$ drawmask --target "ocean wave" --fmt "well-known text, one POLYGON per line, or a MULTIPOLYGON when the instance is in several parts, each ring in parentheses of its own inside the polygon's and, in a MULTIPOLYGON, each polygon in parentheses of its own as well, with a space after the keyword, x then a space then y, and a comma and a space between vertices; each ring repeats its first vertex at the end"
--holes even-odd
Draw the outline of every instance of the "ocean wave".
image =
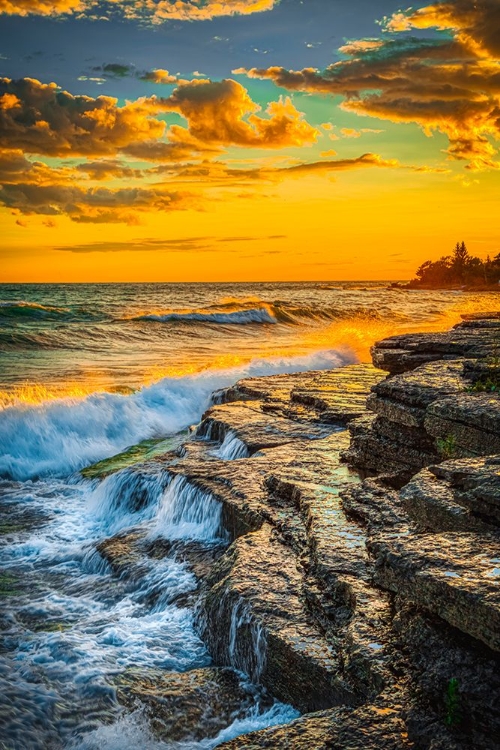
POLYGON ((295 305, 285 301, 278 300, 271 302, 253 298, 240 300, 235 299, 225 300, 203 309, 153 311, 134 315, 126 319, 134 321, 149 321, 163 323, 198 323, 230 325, 264 324, 283 324, 297 326, 306 324, 323 323, 347 318, 360 317, 370 320, 379 320, 383 318, 386 311, 388 315, 395 315, 392 310, 375 310, 370 307, 320 307, 316 305, 295 305))
POLYGON ((278 322, 269 311, 268 307, 260 307, 260 308, 232 310, 227 312, 219 311, 168 312, 147 314, 134 317, 133 320, 151 321, 163 323, 174 322, 194 322, 236 325, 259 324, 275 324, 278 322))
POLYGON ((113 393, 95 393, 82 398, 66 398, 35 405, 20 404, 7 406, 0 414, 0 444, 5 447, 0 457, 0 477, 19 480, 24 480, 46 476, 66 476, 90 464, 116 454, 144 440, 176 433, 197 422, 209 404, 212 391, 234 384, 241 377, 330 369, 355 361, 354 357, 336 350, 323 350, 304 356, 281 358, 257 359, 242 367, 216 371, 211 370, 188 376, 164 379, 128 395, 113 393))
POLYGON ((70 311, 70 309, 51 306, 47 306, 32 302, 19 301, 21 302, 0 302, 0 317, 42 318, 53 318, 67 315, 70 311))
POLYGON ((0 301, 0 320, 19 320, 22 322, 50 320, 72 320, 77 319, 88 320, 92 320, 102 316, 89 308, 79 307, 61 307, 45 305, 39 303, 23 301, 0 301))

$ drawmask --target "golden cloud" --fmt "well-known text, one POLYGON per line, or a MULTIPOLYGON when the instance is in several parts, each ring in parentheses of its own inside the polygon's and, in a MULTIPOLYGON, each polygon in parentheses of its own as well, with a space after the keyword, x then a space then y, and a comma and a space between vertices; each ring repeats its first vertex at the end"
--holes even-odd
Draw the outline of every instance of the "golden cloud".
POLYGON ((25 16, 32 15, 55 16, 65 14, 69 14, 83 10, 88 5, 84 0, 0 0, 0 14, 25 16))
POLYGON ((449 141, 448 156, 453 159, 467 160, 471 169, 498 168, 496 143, 500 138, 500 8, 497 0, 456 0, 452 2, 435 3, 412 13, 399 13, 386 20, 386 29, 394 33, 375 45, 373 40, 345 45, 341 50, 349 58, 332 64, 324 72, 310 67, 296 72, 281 67, 255 68, 245 71, 252 78, 270 79, 285 89, 340 95, 344 96, 343 109, 358 114, 399 122, 412 122, 418 124, 428 136, 437 131, 445 134, 449 141), (435 28, 447 31, 447 36, 429 39, 409 37, 399 38, 398 32, 414 28, 435 28))
POLYGON ((109 14, 120 14, 130 19, 148 19, 156 25, 169 20, 187 21, 208 20, 221 16, 247 15, 271 10, 280 0, 116 0, 112 0, 105 5, 98 6, 97 0, 0 0, 0 14, 25 16, 32 15, 55 16, 85 12, 88 18, 94 18, 92 11, 96 9, 95 18, 106 16, 106 6, 109 14))
POLYGON ((17 148, 27 152, 61 157, 79 155, 93 156, 104 155, 113 155, 118 151, 134 144, 160 139, 165 133, 165 123, 150 116, 148 110, 135 103, 117 106, 117 99, 105 95, 94 98, 87 96, 74 96, 66 91, 61 91, 55 83, 44 84, 35 79, 28 78, 17 80, 0 77, 0 148, 17 148))
POLYGON ((270 103, 266 111, 267 118, 255 114, 261 109, 250 97, 246 89, 239 83, 231 79, 226 79, 218 82, 195 80, 181 85, 167 98, 152 97, 143 101, 143 106, 150 107, 152 111, 165 112, 170 111, 180 113, 188 121, 188 129, 174 125, 169 132, 169 138, 173 142, 227 146, 234 145, 247 147, 276 148, 291 146, 301 146, 314 143, 320 134, 318 130, 309 124, 294 106, 289 98, 282 98, 278 101, 270 103))
POLYGON ((231 145, 266 148, 297 146, 313 143, 319 134, 295 108, 288 98, 269 104, 264 118, 255 113, 261 108, 251 100, 243 85, 229 79, 219 82, 197 80, 179 85, 167 99, 153 96, 118 106, 117 99, 106 96, 75 96, 59 89, 55 83, 45 84, 30 78, 15 80, 0 77, 0 149, 21 149, 27 153, 61 157, 80 155, 91 157, 112 156, 119 152, 146 159, 175 161, 231 145), (179 112, 187 121, 189 127, 173 126, 167 131, 166 123, 154 116, 168 112, 179 112))

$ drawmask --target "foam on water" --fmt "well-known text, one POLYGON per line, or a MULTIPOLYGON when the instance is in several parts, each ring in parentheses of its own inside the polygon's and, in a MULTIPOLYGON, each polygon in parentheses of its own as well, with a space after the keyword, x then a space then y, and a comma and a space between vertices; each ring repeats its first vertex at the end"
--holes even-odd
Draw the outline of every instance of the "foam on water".
MULTIPOLYGON (((140 564, 118 579, 111 574, 109 566, 99 562, 94 546, 120 518, 126 526, 131 519, 130 507, 137 484, 122 478, 115 486, 115 500, 96 514, 96 491, 91 483, 68 484, 58 479, 26 484, 24 502, 32 512, 43 511, 45 523, 41 528, 18 532, 18 539, 2 550, 2 571, 13 580, 15 597, 9 597, 4 623, 4 643, 10 655, 0 661, 0 693, 7 698, 0 704, 0 721, 3 726, 3 739, 27 750, 43 747, 63 748, 75 731, 84 732, 109 721, 117 710, 112 680, 113 675, 135 666, 181 671, 207 665, 210 657, 194 628, 192 611, 175 605, 177 596, 194 590, 198 583, 185 565, 171 558, 159 560, 145 557, 140 564), (123 503, 116 502, 117 495, 123 498, 123 503), (111 525, 107 513, 114 519, 111 525)), ((4 510, 18 508, 24 489, 20 484, 4 483, 0 488, 4 510)), ((153 481, 147 486, 149 503, 144 508, 157 508, 165 487, 153 481)))
POLYGON ((130 395, 99 393, 80 399, 68 398, 37 405, 10 406, 1 411, 0 428, 0 445, 6 446, 0 457, 0 476, 22 480, 50 475, 62 477, 147 439, 176 433, 197 421, 208 406, 213 391, 230 385, 243 377, 335 368, 353 361, 353 357, 334 350, 325 350, 301 357, 257 359, 240 368, 205 372, 178 378, 166 378, 150 386, 144 387, 130 395))
POLYGON ((143 750, 211 750, 221 744, 242 735, 257 731, 264 728, 287 723, 300 716, 292 707, 276 702, 269 710, 259 713, 258 708, 243 719, 236 719, 231 725, 224 729, 214 738, 209 738, 199 741, 192 740, 185 742, 163 742, 156 739, 152 734, 142 712, 138 710, 121 718, 114 723, 107 726, 102 726, 70 745, 66 750, 135 750, 139 747, 143 750))
MULTIPOLYGON (((216 737, 199 742, 163 743, 153 738, 140 712, 123 717, 123 711, 117 704, 112 678, 129 668, 184 671, 209 665, 209 655, 195 628, 193 612, 176 604, 178 596, 194 591, 198 583, 185 564, 171 557, 160 559, 143 555, 117 578, 96 551, 96 543, 117 529, 141 528, 152 537, 203 541, 210 544, 221 539, 221 506, 211 495, 189 484, 184 478, 126 469, 104 480, 97 488, 94 482, 68 483, 56 478, 24 483, 0 482, 1 505, 8 513, 23 503, 33 512, 44 511, 43 526, 18 532, 16 540, 2 550, 2 570, 20 585, 5 617, 4 641, 8 654, 0 659, 0 693, 6 697, 0 706, 0 719, 8 746, 34 750, 47 746, 57 750, 107 749, 134 750, 138 746, 152 750, 168 748, 208 750, 236 735, 295 718, 295 710, 277 703, 264 713, 258 700, 244 718, 234 722, 216 737)), ((238 610, 235 622, 236 631, 246 615, 238 610)))

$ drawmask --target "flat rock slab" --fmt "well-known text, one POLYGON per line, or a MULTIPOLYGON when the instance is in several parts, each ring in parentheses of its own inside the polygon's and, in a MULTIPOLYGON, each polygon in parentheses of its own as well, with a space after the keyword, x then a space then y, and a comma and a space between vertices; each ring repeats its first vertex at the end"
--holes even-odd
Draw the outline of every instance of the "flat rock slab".
POLYGON ((490 458, 464 459, 445 462, 422 471, 409 482, 402 490, 401 497, 411 518, 423 529, 438 531, 471 531, 494 532, 500 528, 500 456, 494 456, 490 458))
POLYGON ((379 534, 369 541, 369 549, 375 559, 375 581, 384 588, 398 593, 445 620, 454 627, 478 639, 495 651, 500 651, 500 534, 487 535, 449 532, 441 534, 379 534))
POLYGON ((343 425, 366 412, 365 401, 371 387, 385 376, 382 372, 369 364, 358 364, 344 367, 329 371, 312 372, 278 375, 259 378, 247 378, 240 381, 233 387, 219 391, 215 396, 216 403, 226 403, 244 400, 257 400, 262 402, 265 410, 279 413, 288 418, 295 416, 304 420, 318 421, 343 425))
POLYGON ((312 440, 325 437, 332 432, 332 428, 307 421, 301 422, 264 412, 261 407, 261 402, 247 401, 213 406, 204 415, 201 423, 197 431, 197 436, 222 443, 229 434, 238 438, 246 447, 250 454, 265 448, 274 447, 298 440, 312 440))
POLYGON ((437 362, 421 366, 416 370, 385 379, 373 387, 368 403, 369 407, 378 414, 392 421, 401 423, 411 427, 420 427, 423 423, 426 408, 434 401, 447 396, 463 393, 468 384, 463 377, 463 364, 459 362, 437 362))
POLYGON ((300 404, 313 409, 322 422, 328 422, 345 424, 366 413, 366 400, 371 388, 383 379, 383 373, 370 365, 356 365, 329 372, 321 373, 305 386, 299 385, 294 388, 291 393, 291 402, 300 404))
POLYGON ((500 333, 500 322, 495 313, 495 317, 466 321, 448 332, 438 333, 409 334, 391 337, 376 343, 372 349, 372 358, 375 366, 392 374, 396 374, 412 370, 423 364, 440 359, 475 358, 484 358, 491 356, 491 352, 497 347, 500 333))
POLYGON ((169 742, 177 742, 198 741, 208 737, 213 737, 236 720, 244 717, 255 704, 255 691, 252 693, 242 685, 239 677, 233 670, 211 667, 182 673, 168 672, 157 670, 138 670, 130 669, 115 679, 118 700, 130 709, 142 707, 157 738, 169 742))

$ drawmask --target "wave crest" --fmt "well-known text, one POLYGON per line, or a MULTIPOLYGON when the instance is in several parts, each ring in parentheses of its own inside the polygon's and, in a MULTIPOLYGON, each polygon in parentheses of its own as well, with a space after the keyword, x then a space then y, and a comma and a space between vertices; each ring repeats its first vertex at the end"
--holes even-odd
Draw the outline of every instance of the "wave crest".
POLYGON ((164 313, 151 313, 134 317, 133 320, 152 321, 164 323, 169 322, 188 322, 211 323, 228 325, 265 324, 277 324, 276 318, 272 315, 267 306, 257 308, 238 309, 225 312, 221 311, 191 311, 182 312, 168 311, 164 313))
POLYGON ((147 439, 176 433, 197 422, 210 403, 211 396, 214 391, 233 384, 242 377, 331 369, 353 362, 355 358, 335 350, 321 350, 309 355, 284 358, 257 359, 242 367, 216 371, 212 370, 182 377, 166 378, 128 395, 113 393, 96 393, 80 398, 66 398, 35 405, 11 405, 2 410, 0 424, 0 445, 7 447, 0 456, 0 477, 22 480, 50 475, 65 476, 86 466, 116 454, 147 439))

